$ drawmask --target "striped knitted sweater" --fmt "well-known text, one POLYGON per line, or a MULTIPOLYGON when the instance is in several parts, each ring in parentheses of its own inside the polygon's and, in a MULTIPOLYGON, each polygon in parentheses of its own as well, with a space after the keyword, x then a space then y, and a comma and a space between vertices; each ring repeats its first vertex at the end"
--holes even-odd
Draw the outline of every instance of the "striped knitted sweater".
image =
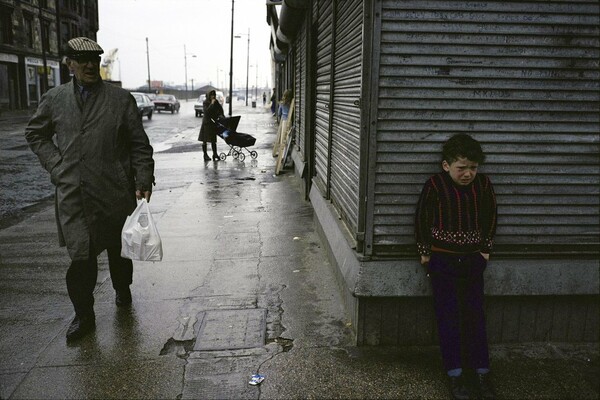
POLYGON ((454 183, 448 173, 443 172, 431 177, 425 184, 419 199, 416 210, 415 232, 418 252, 421 255, 430 255, 432 246, 444 251, 466 254, 480 251, 488 254, 491 249, 496 229, 497 208, 495 196, 491 182, 488 177, 482 174, 477 174, 474 181, 469 185, 463 187, 454 183))

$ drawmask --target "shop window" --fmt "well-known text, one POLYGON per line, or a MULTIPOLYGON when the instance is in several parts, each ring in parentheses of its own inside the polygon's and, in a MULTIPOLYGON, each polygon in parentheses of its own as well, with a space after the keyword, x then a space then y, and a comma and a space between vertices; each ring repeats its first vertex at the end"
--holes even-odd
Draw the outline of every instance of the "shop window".
POLYGON ((0 44, 4 44, 11 45, 13 44, 13 38, 12 15, 12 9, 5 7, 0 7, 0 44))

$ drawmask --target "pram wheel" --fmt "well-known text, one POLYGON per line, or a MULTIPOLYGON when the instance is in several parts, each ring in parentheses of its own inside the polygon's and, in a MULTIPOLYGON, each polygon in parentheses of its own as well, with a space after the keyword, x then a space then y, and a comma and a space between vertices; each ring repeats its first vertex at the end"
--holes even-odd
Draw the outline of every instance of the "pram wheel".
POLYGON ((241 151, 238 155, 238 160, 243 162, 245 159, 245 154, 242 152, 241 151))
POLYGON ((225 153, 220 153, 219 156, 220 160, 225 161, 227 156, 225 153))
POLYGON ((258 157, 258 153, 255 151, 251 151, 250 154, 252 159, 256 159, 258 157))
POLYGON ((236 150, 232 150, 232 155, 236 160, 239 156, 241 154, 236 150))

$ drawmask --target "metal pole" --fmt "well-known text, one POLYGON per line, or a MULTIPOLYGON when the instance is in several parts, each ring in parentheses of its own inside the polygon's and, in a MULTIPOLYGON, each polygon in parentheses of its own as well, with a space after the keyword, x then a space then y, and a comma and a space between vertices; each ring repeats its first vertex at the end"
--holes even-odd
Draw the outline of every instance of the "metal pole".
POLYGON ((248 28, 248 40, 247 59, 247 66, 246 85, 246 106, 248 106, 248 87, 249 67, 249 57, 250 37, 250 28, 248 28))
POLYGON ((186 46, 184 43, 184 57, 185 75, 185 97, 186 103, 188 100, 188 88, 187 81, 188 83, 187 74, 187 57, 186 46))
POLYGON ((47 39, 45 33, 45 21, 42 17, 42 9, 41 2, 38 2, 39 17, 42 49, 43 69, 43 73, 41 76, 41 88, 40 93, 43 94, 48 90, 48 72, 47 61, 46 48, 45 44, 47 39))
POLYGON ((233 75, 232 71, 233 69, 233 50, 234 28, 234 0, 232 0, 232 7, 231 24, 231 28, 230 51, 230 60, 229 83, 229 116, 232 116, 232 100, 231 95, 232 91, 233 75))
POLYGON ((146 38, 147 52, 147 62, 148 80, 148 87, 149 93, 152 93, 151 87, 150 72, 149 52, 148 40, 147 36, 146 38))

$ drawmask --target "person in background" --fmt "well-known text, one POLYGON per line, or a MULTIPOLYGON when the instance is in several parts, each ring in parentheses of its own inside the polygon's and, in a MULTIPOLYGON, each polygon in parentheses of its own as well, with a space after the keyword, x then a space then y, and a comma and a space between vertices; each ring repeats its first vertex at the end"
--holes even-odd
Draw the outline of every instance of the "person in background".
POLYGON ((270 99, 271 103, 271 112, 273 116, 276 116, 276 106, 277 108, 276 101, 276 88, 273 88, 273 90, 272 95, 270 99))
POLYGON ((278 156, 280 146, 287 131, 288 127, 288 116, 293 97, 292 91, 288 89, 284 91, 282 99, 281 99, 277 113, 277 117, 279 121, 279 127, 277 136, 274 144, 272 153, 274 157, 278 156))
POLYGON ((30 147, 48 172, 55 187, 55 207, 60 246, 66 246, 72 261, 66 275, 67 290, 76 314, 66 333, 67 341, 78 340, 95 329, 94 299, 93 294, 98 274, 97 257, 102 251, 107 250, 111 280, 116 293, 116 306, 123 307, 132 304, 130 288, 133 272, 132 261, 121 257, 121 231, 127 216, 136 208, 136 198, 150 200, 154 178, 153 149, 145 132, 134 97, 125 90, 102 81, 99 71, 101 47, 86 36, 68 40, 65 62, 74 75, 71 81, 50 90, 43 95, 36 111, 25 130, 25 137, 30 147))
POLYGON ((495 195, 491 181, 487 176, 478 173, 478 166, 484 162, 485 157, 480 144, 469 135, 457 134, 449 139, 442 147, 442 172, 430 177, 423 187, 416 209, 415 229, 416 241, 421 264, 425 267, 431 284, 441 352, 444 367, 447 372, 451 393, 455 399, 479 398, 490 399, 495 398, 495 392, 490 379, 490 364, 484 310, 484 284, 483 273, 486 268, 496 230, 497 208, 495 195), (472 385, 467 384, 463 373, 465 368, 472 370, 475 378, 472 385), (470 393, 469 386, 475 389, 476 393, 470 393))
POLYGON ((263 100, 263 106, 267 105, 266 104, 266 99, 267 95, 266 97, 266 92, 263 92, 262 98, 263 100))
POLYGON ((199 135, 198 140, 203 142, 202 147, 204 155, 204 161, 210 161, 211 159, 207 152, 207 142, 211 142, 212 154, 212 161, 219 161, 220 159, 217 152, 216 138, 217 134, 217 127, 216 122, 218 118, 224 115, 223 109, 216 97, 216 90, 210 90, 207 94, 205 101, 203 103, 203 118, 199 135))

